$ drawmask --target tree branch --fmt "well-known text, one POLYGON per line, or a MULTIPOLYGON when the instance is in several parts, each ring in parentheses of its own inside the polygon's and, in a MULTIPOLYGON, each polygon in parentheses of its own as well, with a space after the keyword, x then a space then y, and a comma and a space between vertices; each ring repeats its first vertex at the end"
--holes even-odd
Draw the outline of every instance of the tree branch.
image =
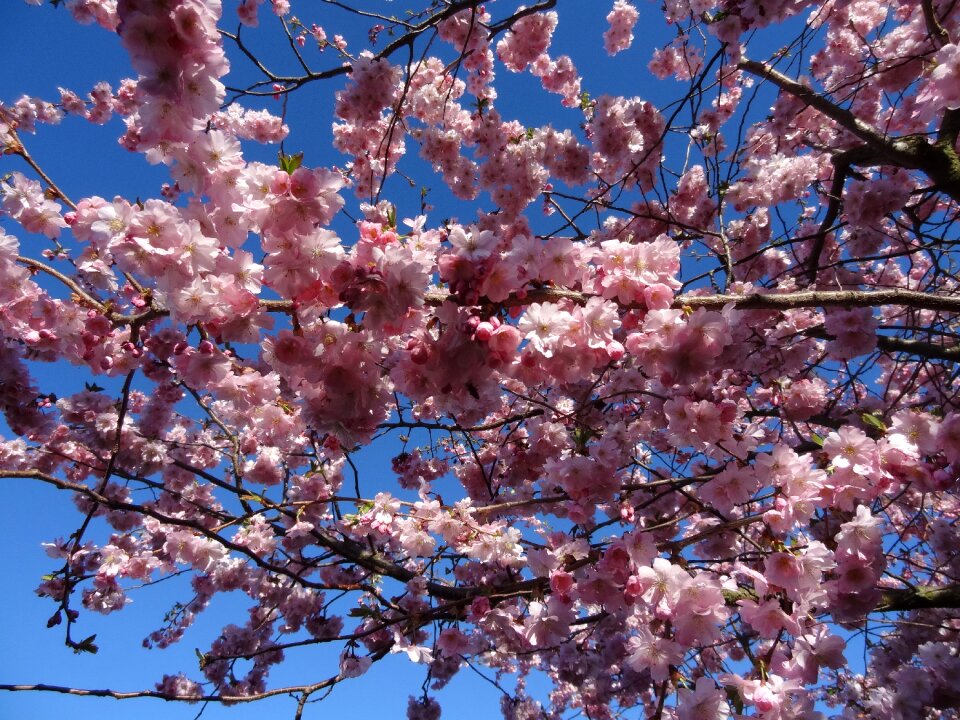
POLYGON ((880 604, 876 608, 876 612, 903 612, 923 609, 960 608, 960 584, 942 586, 932 586, 897 589, 888 589, 883 591, 880 604))
POLYGON ((743 58, 738 64, 738 68, 769 81, 785 92, 799 99, 822 113, 875 149, 887 153, 895 153, 889 137, 876 128, 859 119, 850 111, 830 101, 823 95, 778 71, 764 63, 743 58))
POLYGON ((914 135, 891 137, 858 118, 850 111, 832 102, 823 95, 761 62, 744 59, 738 64, 739 68, 771 82, 779 88, 821 112, 873 148, 880 156, 875 162, 923 171, 943 192, 960 203, 960 161, 954 147, 941 143, 931 144, 925 135, 914 135))

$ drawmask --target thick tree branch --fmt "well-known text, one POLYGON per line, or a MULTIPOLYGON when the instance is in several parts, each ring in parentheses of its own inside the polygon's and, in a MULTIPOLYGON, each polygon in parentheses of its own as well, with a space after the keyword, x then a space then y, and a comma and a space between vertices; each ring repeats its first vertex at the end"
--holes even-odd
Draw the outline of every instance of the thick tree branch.
POLYGON ((944 143, 930 143, 925 135, 915 135, 891 137, 855 116, 852 112, 832 102, 824 95, 783 74, 764 63, 745 59, 738 64, 739 68, 771 82, 779 88, 821 112, 864 142, 878 154, 877 158, 865 162, 894 165, 909 169, 921 170, 943 191, 960 203, 960 161, 954 147, 944 143))
MULTIPOLYGON (((674 297, 672 307, 717 310, 731 304, 739 310, 784 310, 811 307, 878 307, 886 305, 894 305, 922 309, 960 312, 960 295, 937 294, 896 288, 875 290, 807 291, 780 293, 714 294, 707 295, 685 294, 674 297)), ((587 293, 559 288, 544 288, 526 292, 522 298, 514 295, 500 303, 504 307, 526 306, 532 303, 555 302, 570 300, 583 305, 592 295, 587 293)), ((429 305, 437 305, 446 300, 457 302, 457 297, 439 293, 428 293, 426 300, 429 305)))
MULTIPOLYGON (((938 359, 956 362, 960 360, 960 345, 948 347, 930 342, 890 336, 886 335, 876 335, 877 347, 885 352, 900 353, 922 357, 928 359, 938 359)), ((834 339, 822 328, 822 325, 805 331, 805 335, 822 339, 834 339)))
POLYGON ((924 609, 937 609, 960 608, 960 584, 942 586, 930 586, 922 587, 884 590, 880 604, 876 608, 876 612, 903 612, 924 609))
MULTIPOLYGON (((672 308, 720 310, 729 305, 741 310, 763 310, 780 311, 792 309, 816 307, 881 307, 887 305, 960 313, 960 295, 939 294, 896 288, 874 290, 806 291, 780 293, 716 294, 703 295, 687 294, 675 296, 672 308)), ((521 296, 514 294, 497 304, 503 307, 524 307, 534 303, 554 303, 567 300, 584 305, 593 294, 561 288, 542 288, 527 291, 521 296)), ((111 312, 108 317, 116 325, 141 325, 153 319, 168 316, 170 312, 164 308, 155 307, 145 312, 133 315, 111 312)), ((296 313, 297 305, 294 301, 272 300, 260 300, 260 307, 267 312, 296 313)), ((943 348, 914 341, 891 338, 899 345, 894 349, 906 352, 916 350, 944 352, 943 348)), ((430 292, 425 295, 425 304, 436 307, 446 301, 463 304, 458 296, 440 292, 430 292)), ((954 359, 951 351, 947 349, 945 359, 954 359)), ((641 306, 621 306, 626 310, 641 306)))
POLYGON ((782 310, 806 307, 879 307, 885 305, 893 305, 923 309, 960 312, 960 296, 935 294, 896 288, 879 290, 807 291, 788 293, 757 293, 746 295, 681 295, 674 300, 674 307, 719 309, 730 303, 740 310, 755 309, 782 310))
POLYGON ((876 128, 858 118, 850 111, 828 100, 825 96, 776 70, 767 64, 744 58, 738 64, 739 68, 772 83, 782 90, 813 107, 878 151, 896 154, 889 137, 876 128))
POLYGON ((950 38, 949 34, 943 26, 938 18, 933 4, 933 0, 921 0, 921 5, 928 32, 937 47, 941 47, 946 44, 950 43, 950 38))
MULTIPOLYGON (((914 588, 886 589, 882 591, 880 603, 870 612, 884 613, 903 612, 925 609, 941 609, 960 608, 960 584, 941 586, 923 586, 914 588)), ((724 591, 723 595, 728 606, 735 606, 739 600, 749 599, 758 600, 756 593, 747 587, 734 591, 724 591)))

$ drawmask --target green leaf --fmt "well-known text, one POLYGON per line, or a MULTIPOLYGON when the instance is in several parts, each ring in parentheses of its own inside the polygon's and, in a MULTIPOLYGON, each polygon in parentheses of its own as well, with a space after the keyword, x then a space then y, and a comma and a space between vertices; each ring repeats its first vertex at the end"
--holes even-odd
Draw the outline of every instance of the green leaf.
POLYGON ((867 425, 876 429, 884 433, 887 431, 887 427, 883 421, 875 415, 868 413, 863 413, 861 416, 861 420, 867 425))
POLYGON ((281 152, 278 155, 278 160, 280 168, 289 174, 291 174, 301 166, 303 160, 304 154, 302 151, 291 155, 286 155, 281 152))
POLYGON ((816 433, 811 433, 811 440, 817 445, 822 448, 824 443, 824 438, 816 433))
POLYGON ((585 427, 578 427, 571 434, 578 451, 584 451, 589 440, 595 437, 596 433, 589 428, 585 427))

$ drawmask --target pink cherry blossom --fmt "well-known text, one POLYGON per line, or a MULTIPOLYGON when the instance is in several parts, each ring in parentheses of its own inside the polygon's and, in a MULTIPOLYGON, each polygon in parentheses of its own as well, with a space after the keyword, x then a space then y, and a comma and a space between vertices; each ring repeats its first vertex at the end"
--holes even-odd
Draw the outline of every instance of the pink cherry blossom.
MULTIPOLYGON (((956 625, 960 467, 956 255, 959 8, 947 3, 666 1, 661 17, 625 0, 598 9, 591 3, 409 3, 384 13, 345 0, 317 10, 301 0, 64 0, 63 20, 92 24, 89 47, 113 37, 128 59, 114 83, 73 77, 0 101, 0 413, 0 476, 61 491, 78 523, 52 542, 37 591, 51 629, 75 653, 93 653, 87 615, 116 615, 150 586, 170 596, 172 609, 143 634, 148 648, 199 642, 200 666, 150 679, 139 695, 229 703, 289 694, 307 715, 324 692, 356 682, 384 658, 417 664, 425 682, 407 704, 408 718, 439 718, 442 689, 462 670, 477 670, 501 688, 503 717, 814 718, 833 711, 849 718, 950 717, 960 706, 956 625), (119 135, 137 178, 119 173, 109 199, 80 162, 119 135), (51 137, 80 125, 92 146, 50 153, 51 137), (313 657, 304 685, 281 686, 277 666, 313 657), (867 628, 868 655, 845 644, 867 628)), ((42 48, 61 47, 59 23, 37 19, 42 48)))

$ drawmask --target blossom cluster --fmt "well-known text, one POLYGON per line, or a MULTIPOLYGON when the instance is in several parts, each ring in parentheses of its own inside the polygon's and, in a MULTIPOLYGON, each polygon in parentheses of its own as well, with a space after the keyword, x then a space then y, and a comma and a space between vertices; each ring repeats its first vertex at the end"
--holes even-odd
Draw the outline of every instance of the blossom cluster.
MULTIPOLYGON (((72 495, 82 529, 45 547, 55 567, 38 588, 74 651, 92 650, 77 634, 86 612, 120 614, 143 585, 183 573, 190 591, 144 639, 162 649, 183 640, 220 594, 246 598, 247 615, 225 619, 194 675, 166 674, 155 687, 165 699, 254 699, 271 690, 271 670, 301 648, 327 643, 337 648, 325 684, 287 690, 302 697, 355 677, 392 653, 422 665, 434 691, 477 662, 517 679, 500 704, 505 718, 644 716, 687 719, 815 720, 840 702, 842 719, 948 717, 960 709, 957 604, 960 449, 960 404, 955 391, 960 286, 955 276, 957 73, 960 6, 864 0, 842 3, 672 0, 663 7, 671 38, 645 55, 654 76, 684 93, 673 105, 617 95, 559 46, 564 15, 553 8, 429 2, 405 19, 377 17, 363 49, 273 1, 301 76, 275 75, 222 20, 219 0, 68 0, 70 13, 119 36, 137 79, 0 105, 2 152, 24 162, 0 180, 0 410, 13 437, 0 441, 0 475, 48 483, 72 495), (122 144, 169 177, 152 197, 69 197, 28 151, 32 133, 73 118, 123 126, 122 144), (335 160, 281 150, 274 165, 257 145, 298 142, 287 103, 331 82, 335 160), (496 88, 500 71, 530 74, 571 127, 514 118, 496 88), (806 24, 810 76, 787 76, 786 50, 761 63, 753 37, 786 20, 806 24), (408 166, 431 172, 471 214, 427 206, 385 200, 408 166), (847 632, 896 613, 859 666, 846 646, 847 632), (90 382, 52 393, 39 364, 80 369, 90 382), (227 93, 226 73, 244 57, 264 77, 227 93), (369 447, 387 447, 388 473, 359 462, 369 447), (544 673, 553 687, 547 698, 527 694, 530 673, 544 673), (311 37, 325 53, 300 52, 311 37)), ((640 11, 629 0, 615 0, 594 45, 636 59, 640 11)), ((409 701, 407 717, 435 720, 441 706, 427 690, 409 701)), ((236 16, 252 36, 264 0, 243 0, 236 16)))

